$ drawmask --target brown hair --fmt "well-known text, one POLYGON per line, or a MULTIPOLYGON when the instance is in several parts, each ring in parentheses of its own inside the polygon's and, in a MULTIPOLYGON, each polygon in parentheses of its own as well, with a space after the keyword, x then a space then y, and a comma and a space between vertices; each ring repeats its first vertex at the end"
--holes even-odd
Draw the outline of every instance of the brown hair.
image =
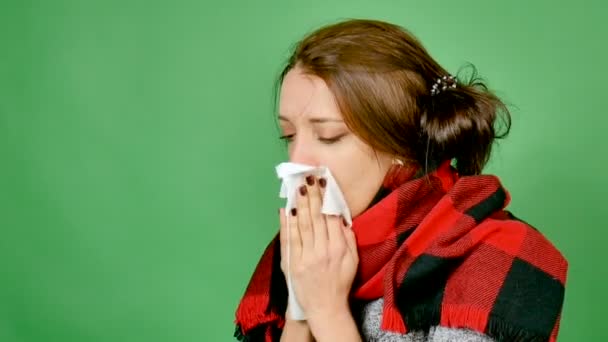
POLYGON ((431 95, 432 85, 439 78, 450 74, 437 63, 415 37, 402 27, 381 21, 357 19, 345 21, 323 27, 310 34, 297 44, 278 80, 279 86, 288 72, 297 66, 305 72, 322 78, 334 95, 347 125, 354 133, 376 150, 391 154, 428 171, 446 160, 455 160, 458 172, 462 175, 480 174, 489 158, 494 140, 507 135, 511 124, 509 112, 503 102, 490 92, 483 82, 478 78, 474 66, 468 81, 457 75, 458 83, 457 88, 449 88, 436 95, 431 95), (495 122, 501 113, 507 131, 500 135, 495 127, 495 122))

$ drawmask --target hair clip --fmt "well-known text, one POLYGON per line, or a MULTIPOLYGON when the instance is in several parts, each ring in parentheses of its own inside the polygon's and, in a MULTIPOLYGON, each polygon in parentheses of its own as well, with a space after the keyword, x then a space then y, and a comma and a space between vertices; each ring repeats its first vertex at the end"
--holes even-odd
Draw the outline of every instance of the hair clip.
POLYGON ((450 75, 448 75, 441 77, 436 79, 436 80, 431 89, 431 96, 436 95, 448 89, 449 88, 456 88, 457 84, 457 82, 456 78, 450 75))

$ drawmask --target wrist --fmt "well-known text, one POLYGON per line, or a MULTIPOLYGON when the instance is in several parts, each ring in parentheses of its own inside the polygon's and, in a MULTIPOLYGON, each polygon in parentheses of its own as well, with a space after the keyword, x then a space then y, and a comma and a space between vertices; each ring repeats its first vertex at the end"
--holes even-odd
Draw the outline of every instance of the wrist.
POLYGON ((308 324, 311 331, 316 340, 320 342, 329 341, 336 341, 340 340, 347 341, 360 341, 359 333, 356 324, 349 307, 347 305, 333 310, 321 311, 313 314, 308 317, 308 324))
POLYGON ((309 327, 306 321, 290 320, 286 320, 281 336, 280 341, 299 341, 310 342, 315 341, 309 327))

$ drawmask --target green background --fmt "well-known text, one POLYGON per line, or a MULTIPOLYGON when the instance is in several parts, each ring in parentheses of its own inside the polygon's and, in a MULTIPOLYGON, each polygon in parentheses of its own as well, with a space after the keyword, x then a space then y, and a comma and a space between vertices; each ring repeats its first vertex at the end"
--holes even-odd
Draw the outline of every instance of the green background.
POLYGON ((263 248, 278 229, 276 209, 280 204, 274 166, 285 158, 284 146, 279 142, 272 111, 272 85, 293 42, 317 26, 350 17, 383 19, 405 26, 422 40, 433 55, 452 72, 468 61, 476 65, 491 87, 512 107, 513 134, 499 145, 487 170, 500 176, 513 196, 511 210, 543 231, 569 259, 570 267, 560 340, 577 341, 608 339, 605 323, 606 293, 606 226, 602 222, 608 182, 604 172, 607 160, 605 137, 607 92, 606 3, 601 1, 366 1, 224 1, 215 4, 203 1, 26 1, 0 0, 0 341, 232 341, 234 310, 263 248))

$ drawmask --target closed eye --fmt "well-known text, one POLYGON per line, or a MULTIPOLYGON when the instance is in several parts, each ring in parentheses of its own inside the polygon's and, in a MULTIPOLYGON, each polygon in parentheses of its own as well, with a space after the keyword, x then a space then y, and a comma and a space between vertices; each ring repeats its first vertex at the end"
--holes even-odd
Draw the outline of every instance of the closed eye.
MULTIPOLYGON (((326 144, 332 144, 337 142, 347 135, 347 133, 333 137, 329 138, 327 138, 319 137, 318 139, 321 143, 326 144)), ((280 139, 289 143, 293 141, 295 134, 291 134, 289 135, 284 135, 279 137, 280 139)))
POLYGON ((319 137, 318 140, 325 144, 332 144, 337 142, 345 136, 348 134, 342 134, 337 136, 329 138, 325 138, 319 137))
POLYGON ((294 134, 290 134, 292 135, 284 135, 279 137, 279 139, 283 140, 287 142, 291 142, 293 140, 294 134))

